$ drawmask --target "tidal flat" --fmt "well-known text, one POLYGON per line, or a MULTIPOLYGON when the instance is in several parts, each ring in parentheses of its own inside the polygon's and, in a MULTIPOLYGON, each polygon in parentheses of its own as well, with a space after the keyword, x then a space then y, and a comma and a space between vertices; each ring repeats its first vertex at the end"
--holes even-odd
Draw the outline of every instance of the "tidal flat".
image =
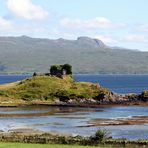
POLYGON ((104 107, 104 106, 97 108, 91 108, 69 107, 62 107, 40 106, 26 106, 22 107, 0 107, 0 129, 1 133, 14 132, 25 133, 25 132, 29 133, 33 132, 37 133, 38 132, 46 132, 61 133, 71 135, 81 135, 85 136, 94 134, 97 129, 106 129, 113 138, 122 138, 137 139, 141 138, 148 139, 148 110, 147 106, 110 106, 104 107))

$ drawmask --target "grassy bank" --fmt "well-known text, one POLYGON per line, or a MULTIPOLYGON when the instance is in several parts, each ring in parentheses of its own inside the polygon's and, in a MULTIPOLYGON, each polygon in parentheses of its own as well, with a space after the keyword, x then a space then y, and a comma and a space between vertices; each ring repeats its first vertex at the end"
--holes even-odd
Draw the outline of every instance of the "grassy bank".
POLYGON ((0 105, 3 104, 21 104, 29 103, 34 102, 45 102, 49 103, 60 102, 67 102, 69 101, 74 102, 81 103, 82 99, 84 102, 84 100, 89 102, 89 99, 94 99, 99 101, 101 95, 110 95, 111 92, 107 89, 105 89, 101 87, 97 84, 95 84, 87 82, 75 82, 71 76, 69 75, 70 76, 66 76, 62 79, 57 77, 51 76, 37 76, 33 77, 20 81, 8 84, 0 85, 0 105))
MULTIPOLYGON (((2 142, 4 143, 0 143, 0 147, 4 148, 4 147, 19 148, 95 148, 90 146, 85 146, 71 145, 64 145, 50 144, 31 144, 17 143, 6 143, 2 142)), ((97 147, 100 148, 102 147, 97 147)))
POLYGON ((67 147, 71 147, 72 144, 75 147, 83 146, 93 148, 94 146, 101 147, 111 147, 109 148, 119 147, 121 148, 122 146, 125 147, 131 148, 147 147, 148 145, 148 140, 143 139, 135 140, 131 140, 123 138, 121 139, 117 139, 109 138, 106 131, 102 130, 98 130, 95 134, 89 137, 79 136, 67 136, 48 133, 34 134, 25 134, 13 132, 11 133, 6 133, 0 134, 0 140, 2 144, 7 144, 7 142, 13 142, 12 144, 24 143, 25 146, 26 142, 28 144, 38 144, 38 146, 42 145, 43 146, 48 146, 52 144, 59 146, 61 146, 61 145, 65 148, 65 146, 67 147))
POLYGON ((107 145, 91 146, 87 146, 71 145, 55 144, 34 144, 18 143, 12 143, 8 142, 10 143, 4 142, 0 142, 0 148, 8 148, 6 147, 15 148, 120 148, 118 147, 123 148, 141 148, 144 146, 132 145, 125 145, 127 146, 123 145, 107 145))

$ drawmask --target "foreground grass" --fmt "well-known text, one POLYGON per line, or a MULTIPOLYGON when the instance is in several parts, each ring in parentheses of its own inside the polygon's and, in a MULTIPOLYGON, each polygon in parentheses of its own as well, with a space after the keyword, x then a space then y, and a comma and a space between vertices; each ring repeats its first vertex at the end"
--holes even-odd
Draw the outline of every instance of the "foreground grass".
POLYGON ((106 131, 102 130, 97 130, 97 132, 93 135, 89 137, 77 136, 74 137, 70 136, 55 135, 48 133, 40 134, 24 135, 15 133, 3 134, 0 135, 0 148, 8 148, 6 147, 15 148, 26 148, 24 147, 31 148, 48 148, 46 147, 55 148, 99 148, 138 148, 147 147, 148 145, 148 141, 143 139, 135 140, 136 141, 131 141, 127 139, 117 139, 107 138, 106 131))
POLYGON ((71 145, 55 144, 34 144, 18 143, 12 143, 8 142, 10 143, 4 142, 0 142, 0 148, 120 148, 118 147, 123 148, 142 148, 142 146, 134 145, 129 145, 125 146, 119 145, 105 145, 103 146, 104 145, 100 146, 102 145, 98 146, 87 146, 71 145))
MULTIPOLYGON (((6 143, 2 142, 4 143, 0 143, 0 148, 9 148, 7 147, 12 148, 95 148, 92 146, 85 146, 71 145, 65 145, 51 144, 31 144, 17 143, 6 143)), ((101 147, 96 147, 99 148, 103 148, 101 147)))

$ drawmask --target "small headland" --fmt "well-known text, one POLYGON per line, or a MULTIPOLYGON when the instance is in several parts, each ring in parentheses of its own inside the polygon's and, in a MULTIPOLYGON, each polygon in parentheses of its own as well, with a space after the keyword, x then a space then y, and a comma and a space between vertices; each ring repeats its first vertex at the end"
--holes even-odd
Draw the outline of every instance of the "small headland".
POLYGON ((43 105, 60 106, 83 107, 98 107, 98 105, 148 105, 148 90, 143 91, 141 94, 117 94, 106 88, 104 88, 98 84, 87 82, 77 82, 73 79, 72 74, 72 66, 68 64, 63 64, 65 65, 55 65, 51 66, 50 71, 50 73, 40 74, 34 73, 32 77, 19 81, 12 83, 0 85, 0 106, 7 106, 13 107, 23 105, 43 105))

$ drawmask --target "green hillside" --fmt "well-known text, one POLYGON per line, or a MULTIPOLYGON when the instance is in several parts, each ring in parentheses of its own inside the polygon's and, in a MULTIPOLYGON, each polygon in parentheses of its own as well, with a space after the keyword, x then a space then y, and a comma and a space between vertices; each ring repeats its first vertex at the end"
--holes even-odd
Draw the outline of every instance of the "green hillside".
POLYGON ((74 74, 75 73, 132 73, 130 74, 140 73, 144 74, 148 73, 148 52, 143 52, 119 48, 113 48, 106 46, 103 42, 99 40, 86 37, 80 37, 76 40, 70 40, 60 39, 54 40, 46 39, 32 38, 25 36, 19 37, 0 37, 0 73, 22 73, 43 72, 47 72, 47 69, 52 65, 57 63, 59 64, 70 63, 73 67, 74 74))
POLYGON ((67 102, 71 100, 72 101, 81 102, 83 98, 84 99, 86 100, 93 99, 100 99, 100 95, 103 94, 107 96, 111 93, 110 91, 106 89, 101 87, 97 84, 90 83, 86 82, 75 82, 71 76, 67 75, 69 76, 64 76, 64 79, 53 76, 37 76, 33 77, 20 81, 12 83, 1 85, 0 86, 0 101, 1 103, 7 101, 13 103, 11 102, 16 102, 25 101, 29 103, 29 102, 36 101, 44 101, 50 103, 57 102, 67 102))

